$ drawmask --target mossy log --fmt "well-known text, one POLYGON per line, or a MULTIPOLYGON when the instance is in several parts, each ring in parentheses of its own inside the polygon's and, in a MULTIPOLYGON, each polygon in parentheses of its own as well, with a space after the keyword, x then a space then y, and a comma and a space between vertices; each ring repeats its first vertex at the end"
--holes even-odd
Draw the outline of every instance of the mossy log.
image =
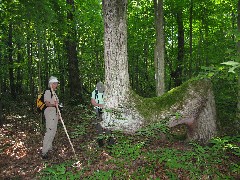
POLYGON ((159 97, 149 98, 143 98, 133 93, 130 94, 130 99, 129 104, 124 107, 119 108, 116 112, 121 112, 113 117, 113 113, 104 113, 102 126, 106 128, 114 130, 121 130, 127 133, 133 133, 141 128, 155 123, 161 122, 167 122, 167 125, 171 128, 180 124, 186 124, 188 128, 187 135, 187 140, 190 141, 194 140, 203 143, 207 143, 209 139, 213 138, 216 134, 216 113, 214 95, 213 93, 211 81, 206 79, 200 80, 190 80, 178 87, 171 90, 163 95, 159 97))

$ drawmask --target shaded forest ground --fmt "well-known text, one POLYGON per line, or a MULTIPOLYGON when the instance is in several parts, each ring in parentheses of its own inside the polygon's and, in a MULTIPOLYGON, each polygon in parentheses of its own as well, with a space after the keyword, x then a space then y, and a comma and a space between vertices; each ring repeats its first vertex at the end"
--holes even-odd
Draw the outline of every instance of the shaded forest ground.
POLYGON ((158 128, 151 128, 143 133, 134 136, 130 135, 125 135, 118 132, 114 133, 115 138, 117 143, 112 147, 105 146, 100 149, 95 141, 97 137, 92 123, 94 116, 90 107, 78 106, 71 106, 65 107, 62 115, 69 134, 73 143, 77 156, 77 160, 75 157, 61 123, 59 122, 58 131, 54 141, 54 150, 50 153, 51 159, 47 160, 42 160, 41 155, 41 149, 43 137, 38 114, 33 114, 28 110, 24 104, 20 105, 16 103, 12 102, 3 127, 0 130, 0 179, 104 179, 206 179, 240 179, 240 151, 239 149, 240 137, 217 138, 208 146, 202 146, 195 143, 185 143, 180 140, 185 131, 185 127, 179 127, 172 132, 175 136, 169 136, 167 141, 162 140, 158 128))

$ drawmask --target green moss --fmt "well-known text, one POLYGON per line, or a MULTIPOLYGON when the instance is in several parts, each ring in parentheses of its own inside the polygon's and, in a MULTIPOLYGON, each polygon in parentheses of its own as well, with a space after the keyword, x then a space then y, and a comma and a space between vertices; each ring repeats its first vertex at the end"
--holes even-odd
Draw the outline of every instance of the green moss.
MULTIPOLYGON (((177 103, 181 105, 181 104, 185 98, 187 90, 188 90, 190 86, 194 87, 193 90, 196 91, 200 91, 203 89, 207 89, 199 87, 202 86, 205 81, 199 80, 193 80, 193 79, 184 83, 180 86, 173 89, 158 97, 149 98, 145 98, 141 97, 134 93, 132 93, 133 98, 137 108, 139 112, 147 121, 151 121, 152 116, 155 114, 159 114, 164 111, 169 109, 172 106, 177 103)), ((201 94, 203 93, 204 94, 206 92, 200 92, 201 94)))

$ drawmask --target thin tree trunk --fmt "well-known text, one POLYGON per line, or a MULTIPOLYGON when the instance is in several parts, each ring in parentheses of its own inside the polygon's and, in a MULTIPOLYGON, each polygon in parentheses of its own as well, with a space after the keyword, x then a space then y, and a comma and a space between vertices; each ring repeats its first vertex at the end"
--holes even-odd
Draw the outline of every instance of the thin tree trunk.
MULTIPOLYGON (((240 119, 240 73, 238 73, 238 97, 237 112, 237 118, 240 119)), ((238 11, 237 24, 238 32, 240 32, 240 0, 238 0, 238 8, 237 6, 238 11)), ((240 41, 238 41, 237 44, 237 49, 239 55, 240 53, 240 41)), ((238 126, 239 128, 239 123, 238 126)))
POLYGON ((137 54, 136 59, 136 64, 134 72, 135 76, 135 79, 136 83, 135 81, 136 92, 141 93, 141 90, 139 82, 139 76, 140 78, 139 71, 139 57, 137 54))
MULTIPOLYGON (((173 59, 171 55, 169 55, 168 58, 167 63, 168 61, 168 63, 170 74, 168 88, 169 91, 173 86, 172 84, 174 83, 174 79, 175 75, 174 76, 175 71, 173 67, 173 59)), ((174 37, 174 28, 175 27, 171 26, 171 47, 170 54, 174 54, 174 42, 175 44, 174 37)), ((171 18, 173 19, 173 14, 171 18)))
MULTIPOLYGON (((38 94, 42 93, 45 90, 43 90, 44 88, 42 86, 42 76, 43 78, 42 71, 42 64, 45 63, 41 61, 41 60, 42 44, 39 37, 38 35, 38 55, 37 55, 39 60, 38 63, 38 68, 37 66, 38 70, 38 94)), ((42 133, 44 133, 45 128, 44 127, 44 120, 42 112, 39 117, 40 127, 42 133)), ((46 42, 44 42, 43 45, 44 56, 43 61, 47 60, 45 58, 46 55, 44 49, 45 51, 46 42)))
POLYGON ((203 43, 204 41, 203 46, 204 49, 203 58, 204 56, 203 61, 203 65, 205 66, 209 66, 208 49, 209 44, 208 39, 209 30, 207 16, 208 18, 208 12, 206 7, 203 7, 204 17, 202 17, 202 23, 204 27, 204 39, 203 43))
MULTIPOLYGON (((3 80, 2 75, 2 70, 0 70, 1 74, 0 75, 0 126, 1 128, 4 122, 2 121, 4 121, 3 118, 3 110, 2 95, 2 78, 3 80)), ((0 57, 1 58, 1 55, 0 57)), ((0 60, 1 62, 1 59, 0 60)))
POLYGON ((66 48, 68 63, 69 82, 70 90, 70 95, 73 99, 75 97, 78 99, 82 99, 82 83, 80 80, 79 70, 78 65, 77 50, 76 33, 74 19, 74 0, 66 0, 67 6, 71 7, 71 9, 67 12, 68 26, 68 33, 66 41, 66 48))
MULTIPOLYGON (((148 68, 148 55, 149 47, 148 49, 149 45, 148 47, 148 42, 145 42, 144 49, 144 56, 145 54, 144 59, 144 64, 145 68, 144 71, 145 69, 144 73, 145 77, 145 81, 149 82, 147 81, 149 81, 148 68)), ((146 87, 145 89, 147 89, 146 87)))
POLYGON ((27 46, 28 62, 28 72, 29 78, 27 79, 29 79, 30 95, 31 98, 30 103, 31 110, 33 113, 34 107, 34 101, 35 103, 34 98, 35 96, 34 91, 34 87, 33 74, 32 59, 32 45, 29 40, 27 46))
POLYGON ((156 38, 156 41, 154 53, 155 65, 156 83, 156 94, 157 96, 161 96, 165 91, 165 64, 164 57, 165 53, 164 48, 164 21, 163 4, 163 0, 154 0, 155 19, 156 38))
POLYGON ((65 77, 66 71, 65 66, 65 62, 59 52, 60 52, 60 50, 59 46, 60 46, 58 43, 57 48, 58 46, 58 51, 56 53, 59 60, 59 65, 60 75, 59 79, 60 77, 60 85, 61 83, 60 90, 63 95, 65 92, 65 77))
POLYGON ((3 61, 2 54, 0 54, 0 127, 2 127, 3 123, 3 108, 2 95, 3 91, 2 87, 4 82, 3 81, 3 67, 2 69, 3 65, 3 61))
POLYGON ((43 89, 46 89, 48 86, 48 81, 50 76, 49 71, 50 73, 50 67, 48 59, 48 52, 47 45, 46 43, 48 42, 44 42, 43 45, 43 50, 44 56, 43 61, 44 59, 43 63, 44 67, 44 72, 45 73, 41 74, 41 82, 43 82, 43 89))
POLYGON ((39 60, 37 65, 39 66, 37 66, 38 72, 38 92, 42 92, 42 88, 43 90, 42 85, 42 81, 41 74, 42 76, 42 72, 41 68, 42 70, 42 64, 41 57, 42 47, 41 49, 42 44, 39 37, 38 38, 38 53, 37 55, 39 60))
POLYGON ((9 27, 8 42, 8 52, 9 68, 9 72, 10 88, 11 94, 14 99, 16 98, 15 86, 14 81, 14 73, 13 69, 14 71, 13 64, 13 43, 12 41, 13 37, 12 33, 13 29, 13 26, 10 22, 9 27))
MULTIPOLYGON (((22 74, 22 68, 20 65, 17 69, 17 77, 16 88, 16 92, 19 94, 17 95, 22 94, 23 90, 22 89, 22 81, 23 81, 22 77, 23 79, 22 74)), ((17 57, 17 63, 21 64, 23 57, 21 49, 21 45, 19 43, 17 46, 18 50, 17 57)))
MULTIPOLYGON (((237 110, 237 116, 238 120, 240 119, 240 73, 238 73, 238 97, 237 110)), ((240 126, 240 122, 238 121, 238 126, 239 127, 240 126)))
POLYGON ((182 8, 180 8, 177 13, 177 17, 178 31, 178 51, 177 66, 175 74, 175 86, 178 86, 182 84, 182 76, 183 68, 184 52, 184 32, 183 19, 182 14, 183 16, 182 8))
POLYGON ((192 26, 193 18, 193 1, 195 0, 190 0, 190 9, 189 24, 190 27, 189 32, 190 30, 189 34, 190 32, 189 37, 189 55, 190 53, 189 62, 189 78, 193 77, 192 76, 192 59, 193 61, 192 57, 192 53, 193 37, 193 24, 192 26))

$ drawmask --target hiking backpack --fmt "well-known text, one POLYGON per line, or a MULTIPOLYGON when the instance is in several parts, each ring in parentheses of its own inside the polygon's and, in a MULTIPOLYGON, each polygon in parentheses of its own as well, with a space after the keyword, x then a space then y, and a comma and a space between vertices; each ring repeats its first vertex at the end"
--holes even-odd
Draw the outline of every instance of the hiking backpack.
MULTIPOLYGON (((95 89, 95 99, 97 102, 98 103, 99 103, 98 96, 99 96, 98 91, 99 90, 95 89)), ((101 113, 99 114, 103 113, 103 112, 102 108, 98 107, 97 106, 98 113, 101 113)), ((103 99, 103 95, 102 93, 102 97, 103 99)), ((103 93, 104 93, 104 92, 103 91, 103 93)))
MULTIPOLYGON (((44 91, 40 94, 38 96, 36 102, 37 106, 37 110, 39 113, 43 113, 44 111, 47 107, 44 101, 44 95, 46 90, 44 91)), ((52 93, 51 91, 51 95, 52 97, 52 93)))
MULTIPOLYGON (((98 99, 98 91, 99 90, 95 89, 95 100, 97 100, 98 102, 99 103, 99 100, 96 99, 98 99)), ((102 93, 102 97, 103 99, 103 95, 102 93)), ((103 91, 103 93, 104 93, 104 92, 103 91)))

